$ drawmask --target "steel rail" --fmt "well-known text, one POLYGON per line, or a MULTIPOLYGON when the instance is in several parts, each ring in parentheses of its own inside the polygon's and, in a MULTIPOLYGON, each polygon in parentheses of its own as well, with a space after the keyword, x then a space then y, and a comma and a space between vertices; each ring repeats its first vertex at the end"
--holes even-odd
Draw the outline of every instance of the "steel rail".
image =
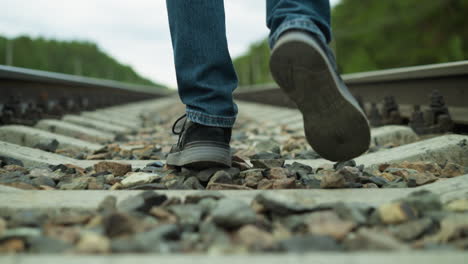
POLYGON ((115 81, 84 77, 8 66, 0 66, 0 123, 4 124, 15 123, 32 120, 36 120, 42 116, 54 116, 58 117, 66 113, 77 112, 84 110, 92 110, 98 108, 144 100, 162 97, 171 94, 171 91, 162 87, 129 84, 115 81))
MULTIPOLYGON (((361 98, 367 108, 373 103, 380 104, 386 96, 393 96, 400 107, 401 116, 410 117, 413 110, 413 106, 420 105, 423 109, 427 108, 430 102, 429 96, 433 90, 437 90, 442 94, 451 114, 453 122, 464 124, 468 124, 468 61, 456 62, 409 67, 342 75, 343 79, 350 89, 353 94, 361 98)), ((276 84, 267 84, 247 87, 241 87, 235 94, 235 98, 242 100, 295 108, 295 106, 282 92, 276 84)))

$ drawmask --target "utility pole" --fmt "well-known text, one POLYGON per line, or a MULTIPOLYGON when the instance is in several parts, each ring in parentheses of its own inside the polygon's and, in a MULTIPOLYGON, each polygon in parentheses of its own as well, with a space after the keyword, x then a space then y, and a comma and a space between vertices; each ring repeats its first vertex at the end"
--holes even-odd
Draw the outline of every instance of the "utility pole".
POLYGON ((5 64, 11 66, 13 65, 13 40, 7 39, 6 44, 6 51, 5 64))

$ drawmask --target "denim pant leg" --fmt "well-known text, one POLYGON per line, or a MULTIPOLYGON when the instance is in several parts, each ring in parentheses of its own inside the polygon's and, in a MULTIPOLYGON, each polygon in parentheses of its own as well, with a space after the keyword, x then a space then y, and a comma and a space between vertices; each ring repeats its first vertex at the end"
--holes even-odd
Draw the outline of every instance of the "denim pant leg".
POLYGON ((331 39, 330 18, 330 5, 329 0, 267 0, 267 25, 270 30, 269 41, 270 48, 272 48, 280 35, 286 31, 292 29, 301 29, 317 35, 319 39, 325 43, 329 43, 331 39))
POLYGON ((223 0, 166 0, 168 13, 177 79, 179 95, 186 108, 187 117, 194 122, 210 126, 227 127, 232 127, 235 121, 237 113, 237 107, 233 100, 232 93, 238 84, 237 78, 228 49, 226 36, 224 6, 223 0))

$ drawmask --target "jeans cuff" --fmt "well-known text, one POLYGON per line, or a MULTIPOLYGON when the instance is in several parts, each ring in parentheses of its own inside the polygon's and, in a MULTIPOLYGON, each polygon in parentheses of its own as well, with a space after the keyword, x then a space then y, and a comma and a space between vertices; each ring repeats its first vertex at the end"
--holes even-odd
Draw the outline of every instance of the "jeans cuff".
POLYGON ((323 43, 327 43, 325 38, 320 30, 314 22, 309 19, 305 18, 298 18, 287 21, 285 21, 276 29, 277 30, 270 35, 269 40, 269 44, 271 49, 273 49, 274 45, 278 39, 280 35, 286 31, 293 29, 297 29, 306 31, 316 35, 323 43))
POLYGON ((233 127, 234 124, 236 119, 236 116, 229 117, 213 115, 206 114, 196 111, 197 110, 186 109, 187 118, 191 121, 195 123, 197 123, 208 126, 221 127, 233 127))

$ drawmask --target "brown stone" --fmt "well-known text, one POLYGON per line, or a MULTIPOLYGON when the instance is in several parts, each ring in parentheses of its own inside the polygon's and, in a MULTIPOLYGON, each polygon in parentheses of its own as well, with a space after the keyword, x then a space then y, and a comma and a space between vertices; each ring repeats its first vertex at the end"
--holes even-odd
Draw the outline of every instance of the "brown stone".
POLYGON ((115 175, 116 176, 123 176, 127 173, 131 171, 132 169, 131 165, 129 164, 114 162, 103 161, 96 164, 94 166, 95 171, 98 173, 107 171, 115 175))
POLYGON ((415 218, 416 214, 410 206, 405 203, 397 202, 393 202, 395 203, 384 204, 380 206, 377 210, 380 218, 383 223, 388 224, 395 224, 402 223, 415 218))
POLYGON ((4 170, 9 171, 20 171, 26 174, 29 172, 27 169, 21 166, 12 164, 11 165, 7 165, 3 167, 4 170))
POLYGON ((56 188, 50 186, 44 185, 40 185, 38 186, 40 190, 56 190, 56 188))
POLYGON ((338 240, 342 240, 357 224, 347 220, 341 220, 335 212, 331 211, 325 211, 323 212, 319 212, 311 213, 306 216, 305 222, 310 233, 318 235, 327 235, 332 237, 338 240))
POLYGON ((118 182, 113 185, 112 186, 110 189, 111 190, 117 190, 122 188, 124 186, 120 183, 118 182))
POLYGON ((412 187, 419 186, 434 182, 438 180, 438 178, 431 173, 427 172, 425 173, 419 173, 415 175, 412 175, 407 178, 409 188, 410 187, 412 187))
POLYGON ((292 189, 296 187, 295 180, 295 178, 285 178, 287 179, 283 179, 273 180, 273 184, 272 188, 275 189, 292 189))
POLYGON ((453 214, 444 218, 440 223, 440 228, 438 233, 432 236, 427 238, 426 241, 430 242, 445 243, 449 241, 458 239, 463 237, 463 234, 466 234, 468 227, 468 214, 453 214))
POLYGON ((459 199, 450 201, 446 206, 447 209, 451 211, 458 212, 468 212, 468 198, 464 199, 459 199))
POLYGON ((111 159, 111 157, 110 153, 98 153, 100 154, 95 154, 89 155, 85 158, 88 160, 102 160, 111 159))
POLYGON ((381 164, 378 166, 378 170, 381 172, 383 172, 391 165, 387 163, 383 163, 385 164, 381 164))
POLYGON ((272 234, 260 229, 253 225, 245 225, 237 231, 235 237, 241 244, 245 245, 249 248, 258 250, 271 248, 275 244, 275 240, 272 234))
POLYGON ((288 178, 289 172, 287 169, 279 167, 273 167, 275 168, 271 168, 264 171, 265 176, 269 179, 284 179, 288 178))
POLYGON ((177 217, 173 214, 171 213, 167 210, 161 207, 152 207, 149 213, 157 218, 162 221, 162 222, 175 224, 177 221, 177 217))
POLYGON ((388 181, 391 182, 395 180, 396 178, 397 180, 397 176, 393 175, 394 174, 383 172, 385 173, 380 173, 379 176, 384 178, 388 181))
POLYGON ((95 233, 89 232, 85 232, 87 233, 82 234, 76 246, 76 250, 78 253, 95 254, 99 254, 108 253, 110 250, 110 243, 109 239, 105 237, 95 233))
POLYGON ((363 188, 379 188, 378 185, 377 185, 374 183, 367 183, 363 185, 363 188))
POLYGON ((150 157, 152 153, 155 148, 153 145, 150 145, 143 148, 139 149, 137 149, 132 151, 132 154, 136 156, 140 159, 146 159, 150 158, 150 157))
POLYGON ((442 170, 438 164, 433 162, 412 162, 404 161, 404 162, 397 164, 392 164, 391 167, 398 168, 404 168, 413 169, 419 172, 429 172, 435 175, 441 175, 442 170))
POLYGON ((450 162, 445 165, 441 172, 441 177, 446 177, 448 178, 460 176, 464 174, 464 168, 461 166, 457 164, 450 162))
POLYGON ((247 170, 240 173, 240 176, 244 178, 245 178, 245 185, 252 188, 256 188, 258 184, 263 178, 262 170, 260 169, 250 169, 252 170, 247 170))
POLYGON ((66 242, 74 243, 79 239, 80 233, 80 228, 76 226, 73 226, 69 227, 56 225, 49 223, 48 223, 44 226, 43 230, 43 234, 46 236, 59 240, 68 241, 66 242))
POLYGON ((7 186, 16 188, 26 190, 36 190, 38 189, 34 186, 23 182, 13 182, 11 183, 0 183, 0 184, 5 185, 7 186))
POLYGON ((5 241, 0 242, 0 253, 14 253, 21 252, 25 250, 25 242, 22 240, 18 238, 12 238, 14 239, 9 239, 5 241))
POLYGON ((214 183, 209 185, 208 184, 207 190, 253 190, 253 189, 246 186, 232 184, 214 183))
POLYGON ((273 187, 273 182, 272 180, 264 179, 260 181, 259 180, 257 187, 257 189, 263 189, 261 190, 272 189, 273 187))
POLYGON ((113 238, 121 236, 129 235, 135 232, 137 227, 136 223, 133 218, 129 215, 122 213, 115 212, 105 216, 102 221, 104 225, 105 233, 108 237, 113 238))
POLYGON ((323 175, 321 180, 320 187, 323 188, 342 188, 346 187, 346 181, 345 177, 341 174, 332 172, 327 172, 327 173, 323 175))
POLYGON ((86 174, 86 170, 84 168, 71 164, 65 164, 63 165, 69 168, 74 169, 75 169, 75 171, 82 175, 85 175, 86 174))
POLYGON ((88 189, 91 190, 100 190, 104 189, 104 185, 102 183, 98 182, 96 178, 91 178, 88 183, 88 189))
POLYGON ((368 228, 360 228, 357 232, 353 233, 353 236, 346 237, 345 244, 349 250, 381 250, 396 251, 407 250, 410 248, 403 243, 399 241, 394 237, 387 233, 375 230, 368 228))

